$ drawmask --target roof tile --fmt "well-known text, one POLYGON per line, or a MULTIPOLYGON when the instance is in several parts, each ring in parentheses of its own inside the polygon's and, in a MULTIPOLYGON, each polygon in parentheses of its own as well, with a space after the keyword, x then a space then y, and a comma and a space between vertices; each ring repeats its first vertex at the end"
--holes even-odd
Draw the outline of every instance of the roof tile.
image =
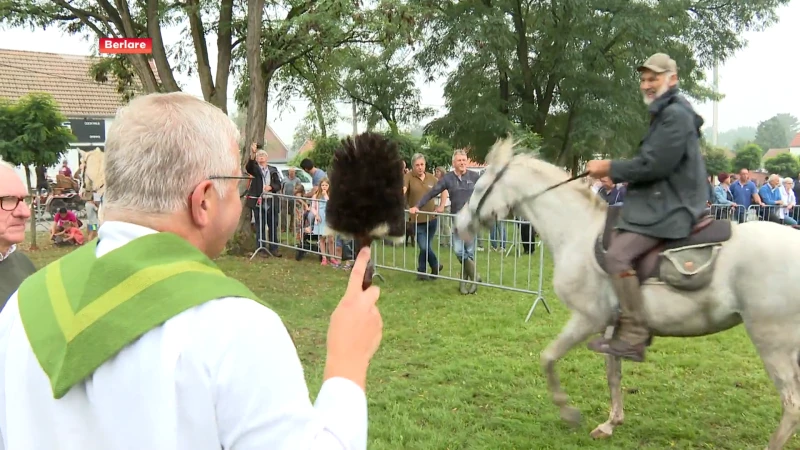
POLYGON ((96 83, 89 74, 90 68, 97 57, 14 50, 0 49, 0 98, 6 98, 15 101, 32 91, 50 93, 59 105, 62 113, 69 118, 88 117, 113 117, 119 107, 124 105, 121 95, 116 92, 116 83, 111 77, 107 83, 96 83))

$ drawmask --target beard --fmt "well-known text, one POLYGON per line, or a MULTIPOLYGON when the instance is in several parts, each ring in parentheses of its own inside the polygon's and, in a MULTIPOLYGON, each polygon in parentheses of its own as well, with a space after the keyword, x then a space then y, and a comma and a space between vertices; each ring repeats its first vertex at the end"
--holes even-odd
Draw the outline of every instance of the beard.
POLYGON ((651 103, 666 93, 669 88, 669 84, 665 82, 656 92, 654 97, 650 98, 651 97, 648 97, 647 93, 643 93, 643 100, 645 104, 649 106, 651 103))

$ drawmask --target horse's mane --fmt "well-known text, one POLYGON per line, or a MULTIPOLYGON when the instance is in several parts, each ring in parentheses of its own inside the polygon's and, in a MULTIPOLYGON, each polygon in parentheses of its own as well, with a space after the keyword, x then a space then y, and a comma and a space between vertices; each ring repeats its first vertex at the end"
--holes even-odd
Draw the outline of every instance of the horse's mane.
MULTIPOLYGON (((524 152, 520 153, 516 151, 516 144, 511 138, 501 140, 494 144, 486 159, 489 164, 493 162, 500 162, 504 157, 509 158, 514 158, 515 162, 535 172, 537 172, 556 183, 561 180, 565 180, 571 177, 569 173, 563 169, 539 158, 538 152, 524 152)), ((607 210, 608 204, 600 199, 582 180, 576 180, 561 186, 556 189, 570 189, 575 192, 586 198, 590 206, 599 211, 603 211, 607 210)))

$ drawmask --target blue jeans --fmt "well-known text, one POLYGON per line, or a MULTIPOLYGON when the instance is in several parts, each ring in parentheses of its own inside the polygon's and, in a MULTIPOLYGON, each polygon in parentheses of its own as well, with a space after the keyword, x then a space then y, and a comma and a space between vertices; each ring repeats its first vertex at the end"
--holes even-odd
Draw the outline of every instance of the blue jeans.
POLYGON ((784 224, 792 226, 798 225, 798 222, 794 219, 788 214, 786 214, 783 220, 784 222, 784 224))
POLYGON ((439 268, 439 263, 436 255, 431 247, 432 241, 436 233, 438 222, 437 217, 433 217, 426 223, 420 223, 416 224, 416 240, 420 251, 418 257, 418 265, 417 272, 426 273, 426 262, 429 264, 433 272, 438 272, 439 268))
POLYGON ((465 259, 470 259, 474 261, 475 257, 475 244, 477 237, 470 243, 466 243, 460 239, 458 235, 454 232, 451 236, 452 241, 453 245, 453 249, 460 263, 464 264, 463 263, 465 259))
POLYGON ((496 249, 501 248, 505 249, 507 241, 507 231, 504 223, 500 221, 496 221, 494 225, 490 231, 490 240, 492 248, 496 249))
POLYGON ((262 249, 268 242, 268 248, 270 252, 276 252, 278 249, 279 235, 277 226, 279 222, 279 209, 273 205, 267 209, 265 202, 252 209, 255 221, 256 229, 257 247, 262 249), (268 229, 268 238, 265 240, 265 225, 268 229))

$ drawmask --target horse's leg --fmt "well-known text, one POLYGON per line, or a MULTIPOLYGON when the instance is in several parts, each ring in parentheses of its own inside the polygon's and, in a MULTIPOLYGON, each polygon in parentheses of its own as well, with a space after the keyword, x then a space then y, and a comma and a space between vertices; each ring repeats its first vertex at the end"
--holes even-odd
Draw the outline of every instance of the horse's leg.
POLYGON ((800 423, 800 363, 797 350, 787 351, 783 349, 776 349, 768 354, 762 354, 762 359, 769 375, 781 395, 782 405, 782 417, 778 427, 771 437, 767 450, 781 450, 791 438, 800 423))
POLYGON ((547 378, 548 389, 552 397, 553 403, 559 407, 561 419, 576 427, 580 422, 580 413, 576 408, 569 406, 569 397, 561 388, 560 381, 555 369, 556 362, 575 346, 584 341, 591 335, 597 331, 597 327, 589 320, 580 314, 574 313, 564 327, 558 337, 548 345, 541 355, 541 363, 547 378))
MULTIPOLYGON (((623 396, 621 387, 622 369, 620 358, 610 355, 606 355, 606 371, 611 400, 611 407, 608 420, 602 424, 598 425, 591 433, 591 437, 596 439, 610 437, 613 433, 615 427, 622 424, 624 420, 623 396)), ((613 334, 614 328, 609 326, 605 338, 611 338, 613 334)))

